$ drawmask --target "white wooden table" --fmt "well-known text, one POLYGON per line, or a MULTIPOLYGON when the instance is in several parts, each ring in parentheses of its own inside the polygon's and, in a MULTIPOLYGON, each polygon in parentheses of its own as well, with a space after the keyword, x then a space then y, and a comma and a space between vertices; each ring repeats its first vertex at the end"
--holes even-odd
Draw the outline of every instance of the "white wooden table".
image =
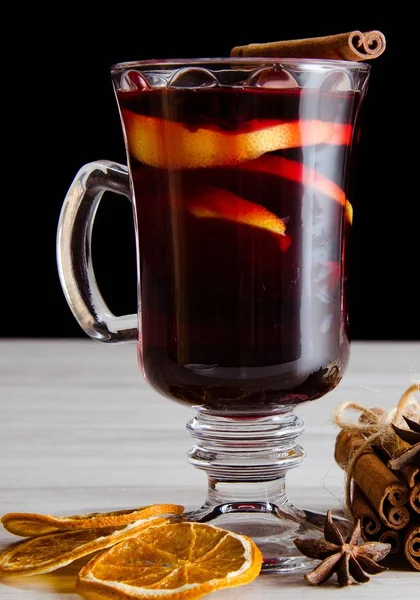
MULTIPOLYGON (((205 475, 188 464, 185 456, 192 442, 185 431, 185 423, 194 415, 191 410, 161 397, 146 386, 141 377, 134 345, 108 346, 87 339, 66 341, 24 340, 0 340, 0 514, 16 511, 64 514, 76 514, 166 502, 182 504, 188 508, 198 507, 204 499, 206 484, 205 475)), ((298 505, 313 509, 340 510, 343 498, 343 473, 334 463, 333 450, 337 430, 330 419, 334 408, 344 400, 355 400, 370 406, 393 407, 406 387, 420 378, 420 342, 401 343, 353 342, 350 367, 341 384, 328 396, 316 402, 302 405, 298 410, 307 427, 300 440, 307 453, 304 463, 288 475, 289 497, 298 505)), ((214 600, 238 600, 291 598, 319 599, 328 596, 376 600, 399 597, 409 600, 420 599, 420 573, 390 571, 373 577, 370 583, 340 590, 334 585, 311 587, 304 582, 301 575, 262 575, 250 585, 212 593, 214 600)), ((0 599, 27 600, 79 599, 74 591, 75 569, 67 568, 63 574, 0 579, 0 599)), ((1 529, 0 549, 16 539, 1 529)))

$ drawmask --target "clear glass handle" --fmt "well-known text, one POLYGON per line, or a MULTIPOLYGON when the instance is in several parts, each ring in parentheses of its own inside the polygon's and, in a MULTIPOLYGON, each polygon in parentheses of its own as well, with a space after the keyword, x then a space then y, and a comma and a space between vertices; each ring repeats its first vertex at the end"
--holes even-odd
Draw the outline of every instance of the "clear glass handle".
POLYGON ((109 310, 99 290, 93 270, 91 250, 91 240, 94 218, 103 193, 109 191, 123 195, 132 200, 127 167, 113 162, 101 160, 84 165, 77 174, 65 198, 59 220, 57 235, 57 259, 59 276, 65 297, 76 319, 86 334, 98 341, 113 343, 136 341, 138 330, 136 314, 116 316, 109 310))

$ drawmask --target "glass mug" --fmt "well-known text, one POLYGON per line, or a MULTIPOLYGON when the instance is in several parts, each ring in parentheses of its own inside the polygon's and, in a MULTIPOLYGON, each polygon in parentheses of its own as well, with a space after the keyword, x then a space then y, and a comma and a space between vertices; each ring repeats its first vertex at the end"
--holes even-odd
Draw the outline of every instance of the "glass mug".
POLYGON ((340 382, 350 357, 346 286, 348 266, 345 252, 352 221, 352 208, 348 195, 353 144, 359 124, 357 119, 369 78, 370 65, 344 61, 260 58, 205 59, 145 61, 116 64, 111 70, 127 151, 128 167, 102 160, 84 165, 75 178, 64 201, 57 236, 58 268, 63 291, 77 321, 91 338, 104 342, 136 341, 141 370, 149 385, 166 397, 198 411, 186 426, 195 440, 188 461, 208 474, 208 496, 202 507, 184 514, 189 520, 208 521, 252 536, 264 552, 263 571, 288 571, 307 566, 311 560, 299 554, 292 540, 306 531, 320 531, 325 516, 293 506, 286 497, 285 472, 301 463, 305 454, 295 440, 303 430, 303 421, 292 413, 296 404, 321 398, 340 382), (138 268, 138 314, 118 317, 110 312, 96 284, 91 257, 91 231, 98 203, 104 191, 116 192, 132 200, 138 268))

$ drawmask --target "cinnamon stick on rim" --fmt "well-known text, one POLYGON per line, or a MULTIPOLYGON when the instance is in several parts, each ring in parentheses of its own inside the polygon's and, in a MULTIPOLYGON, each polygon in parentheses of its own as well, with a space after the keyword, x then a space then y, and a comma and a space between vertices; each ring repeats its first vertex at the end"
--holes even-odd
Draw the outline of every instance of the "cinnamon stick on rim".
POLYGON ((311 58, 345 60, 352 61, 364 61, 378 58, 386 50, 386 37, 379 31, 375 30, 363 33, 356 30, 350 32, 320 37, 262 43, 252 43, 248 45, 234 47, 231 51, 231 56, 256 57, 303 58, 311 58))
MULTIPOLYGON (((396 530, 402 529, 407 526, 410 520, 410 513, 406 505, 408 501, 408 488, 380 459, 370 447, 366 447, 356 461, 351 475, 353 479, 360 487, 377 513, 383 524, 391 529, 396 530)), ((337 463, 346 473, 353 456, 365 445, 365 440, 360 430, 348 431, 343 429, 337 436, 335 447, 335 459, 337 463)))

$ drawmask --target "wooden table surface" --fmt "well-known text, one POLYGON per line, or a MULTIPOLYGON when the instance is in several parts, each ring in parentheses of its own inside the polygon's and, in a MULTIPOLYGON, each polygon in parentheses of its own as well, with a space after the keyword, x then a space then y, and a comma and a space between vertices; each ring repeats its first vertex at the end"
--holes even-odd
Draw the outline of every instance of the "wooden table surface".
MULTIPOLYGON (((135 348, 132 344, 115 346, 101 344, 90 340, 33 340, 0 340, 0 514, 15 511, 61 514, 73 514, 133 507, 163 502, 183 504, 187 509, 198 507, 205 498, 206 476, 188 464, 185 455, 192 442, 185 430, 185 424, 194 415, 192 410, 161 397, 145 384, 138 369, 135 348)), ((330 395, 316 402, 302 405, 296 412, 305 420, 306 430, 299 440, 307 452, 305 462, 288 475, 289 498, 297 505, 312 509, 340 511, 343 501, 343 473, 334 463, 333 450, 337 429, 332 422, 331 413, 344 400, 354 400, 369 406, 379 405, 389 409, 396 404, 405 389, 420 378, 420 342, 353 342, 349 369, 340 385, 330 395)), ((420 599, 420 573, 415 571, 390 571, 373 577, 369 584, 352 586, 340 591, 334 584, 310 588, 301 575, 262 575, 249 585, 213 593, 214 600, 238 600, 291 598, 319 599, 328 596, 376 600, 400 596, 405 600, 420 599)), ((67 568, 62 572, 45 576, 3 578, 0 582, 1 600, 80 599, 74 591, 75 568, 67 568)), ((17 539, 1 529, 0 549, 17 539)))

